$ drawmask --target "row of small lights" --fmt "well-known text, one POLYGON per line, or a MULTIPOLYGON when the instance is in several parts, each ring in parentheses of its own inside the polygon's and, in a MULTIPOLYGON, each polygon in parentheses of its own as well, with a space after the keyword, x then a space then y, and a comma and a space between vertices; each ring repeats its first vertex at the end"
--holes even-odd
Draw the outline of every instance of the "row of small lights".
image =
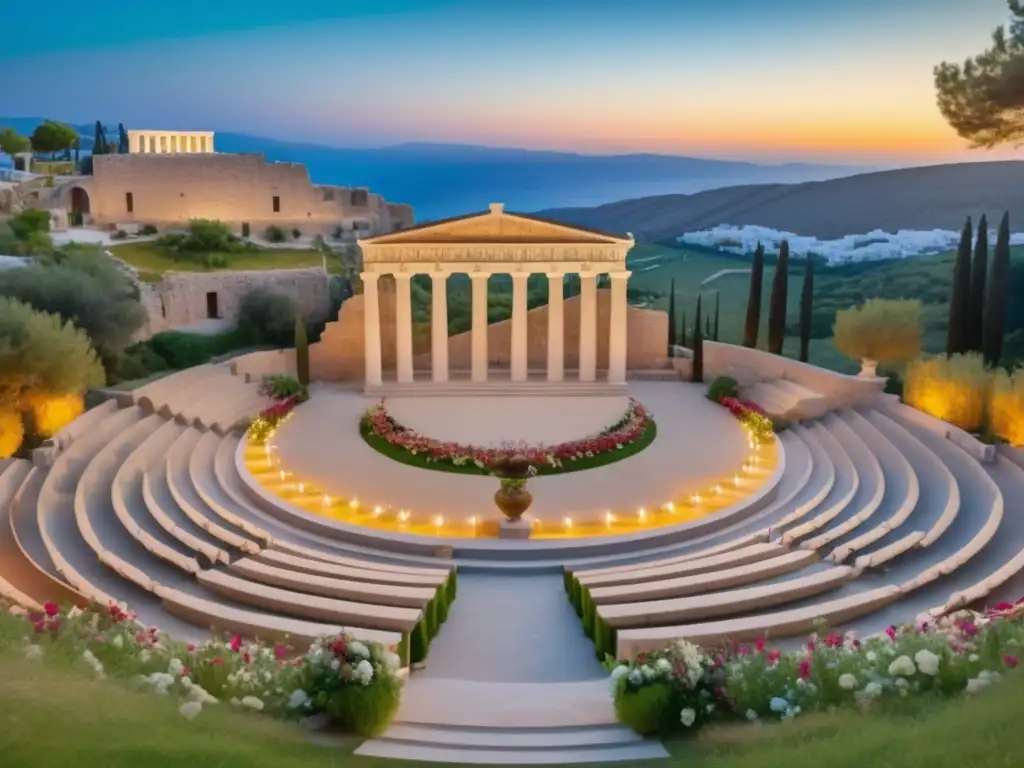
MULTIPOLYGON (((749 459, 742 465, 741 472, 748 473, 760 466, 761 458, 758 453, 760 446, 752 437, 748 444, 753 452, 749 459)), ((411 511, 402 507, 395 514, 402 528, 411 520, 411 511)), ((273 467, 275 460, 273 454, 275 447, 268 443, 264 445, 268 467, 273 467)), ((606 511, 601 518, 609 529, 618 519, 611 511, 606 511)), ((638 507, 636 514, 638 523, 647 523, 648 513, 645 507, 638 507)), ((439 530, 444 527, 445 521, 443 515, 434 515, 431 520, 435 528, 439 530)), ((384 506, 377 504, 372 507, 372 515, 375 519, 379 518, 387 511, 384 506)), ((703 502, 702 494, 696 493, 690 496, 690 502, 693 507, 699 508, 703 502)), ((676 503, 669 501, 661 505, 660 509, 671 514, 677 511, 676 503)), ((361 506, 360 500, 354 497, 347 502, 347 506, 354 511, 358 511, 361 506)), ((331 507, 335 503, 330 495, 324 494, 322 501, 323 507, 331 507)), ((574 527, 574 520, 568 516, 563 519, 563 526, 567 531, 574 527)), ((480 521, 476 516, 471 516, 467 521, 475 532, 480 521)), ((738 473, 733 475, 733 487, 738 488, 744 482, 738 473)), ((725 490, 720 482, 712 490, 715 496, 723 495, 725 490)), ((292 474, 282 468, 279 473, 280 481, 285 482, 292 474)), ((299 494, 305 493, 305 484, 301 481, 295 486, 299 494)), ((542 524, 539 519, 534 518, 531 524, 538 527, 542 524)))

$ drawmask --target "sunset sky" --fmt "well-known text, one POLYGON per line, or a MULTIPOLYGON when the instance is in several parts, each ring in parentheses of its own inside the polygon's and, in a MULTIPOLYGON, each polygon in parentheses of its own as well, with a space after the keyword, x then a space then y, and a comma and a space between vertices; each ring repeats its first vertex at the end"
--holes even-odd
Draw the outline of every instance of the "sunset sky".
POLYGON ((1005 0, 642 0, 481 0, 445 2, 441 0, 300 0, 292 3, 230 0, 174 0, 101 6, 67 2, 31 3, 2 1, 0 16, 6 39, 0 49, 0 114, 90 122, 98 118, 136 128, 234 131, 341 146, 362 146, 424 141, 569 150, 590 153, 653 152, 771 162, 800 160, 893 165, 1021 157, 1021 151, 973 152, 946 126, 936 108, 931 68, 943 59, 959 61, 986 48, 993 28, 1009 18, 1005 0))

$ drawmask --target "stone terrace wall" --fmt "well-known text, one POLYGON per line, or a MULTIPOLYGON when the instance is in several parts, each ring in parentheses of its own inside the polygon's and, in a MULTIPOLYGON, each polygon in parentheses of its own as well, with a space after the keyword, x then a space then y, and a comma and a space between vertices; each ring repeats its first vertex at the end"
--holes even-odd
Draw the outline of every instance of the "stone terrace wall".
MULTIPOLYGON (((311 375, 313 379, 359 381, 364 377, 363 302, 361 294, 348 299, 342 306, 338 321, 327 325, 320 343, 311 346, 311 375)), ((666 312, 630 307, 628 313, 627 369, 648 370, 667 366, 668 319, 666 312)), ((379 297, 383 371, 394 374, 396 366, 395 295, 386 282, 382 283, 379 297)), ((547 360, 547 305, 531 309, 527 314, 528 363, 531 368, 545 369, 547 360)), ((579 296, 564 300, 565 364, 567 371, 577 367, 579 343, 579 296)), ((511 320, 488 325, 488 357, 491 368, 508 368, 510 358, 511 320)), ((607 369, 610 290, 601 289, 597 291, 598 328, 597 364, 599 369, 607 369)), ((449 366, 451 371, 469 371, 471 367, 471 331, 449 337, 449 366)), ((430 371, 430 333, 421 331, 416 334, 414 366, 418 370, 430 371)))
POLYGON ((321 268, 262 271, 222 271, 206 273, 172 273, 153 286, 142 286, 142 301, 149 319, 144 338, 168 329, 208 319, 207 293, 214 293, 217 297, 218 317, 229 320, 235 319, 242 296, 253 288, 264 287, 292 296, 296 301, 303 316, 313 322, 323 322, 327 318, 330 308, 328 276, 321 268))
POLYGON ((259 154, 125 154, 96 156, 93 177, 69 186, 80 186, 89 194, 91 221, 100 227, 124 223, 152 224, 162 228, 185 226, 191 218, 219 219, 238 231, 247 222, 253 234, 260 234, 271 224, 287 229, 298 228, 306 234, 331 234, 335 227, 360 228, 373 235, 390 232, 414 223, 410 206, 390 203, 364 189, 312 185, 305 165, 293 163, 269 163, 259 154), (279 212, 274 212, 273 197, 279 198, 279 212), (128 212, 127 195, 132 195, 132 211, 128 212))

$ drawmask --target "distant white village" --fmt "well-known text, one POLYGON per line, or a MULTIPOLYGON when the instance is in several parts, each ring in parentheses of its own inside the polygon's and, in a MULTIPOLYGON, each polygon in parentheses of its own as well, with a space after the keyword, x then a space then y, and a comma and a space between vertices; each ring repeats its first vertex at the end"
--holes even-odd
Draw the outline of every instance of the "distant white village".
MULTIPOLYGON (((710 247, 738 254, 753 253, 758 243, 763 244, 768 252, 777 252, 781 242, 788 239, 791 255, 802 258, 810 254, 825 258, 830 265, 858 262, 902 258, 954 250, 960 238, 960 232, 943 230, 921 231, 903 230, 893 233, 876 230, 863 234, 848 235, 834 240, 823 240, 759 226, 744 226, 722 225, 711 229, 687 233, 676 239, 681 243, 710 247)), ((1024 245, 1024 232, 1011 235, 1011 245, 1024 245)), ((994 242, 997 233, 994 229, 989 232, 990 242, 994 242)))

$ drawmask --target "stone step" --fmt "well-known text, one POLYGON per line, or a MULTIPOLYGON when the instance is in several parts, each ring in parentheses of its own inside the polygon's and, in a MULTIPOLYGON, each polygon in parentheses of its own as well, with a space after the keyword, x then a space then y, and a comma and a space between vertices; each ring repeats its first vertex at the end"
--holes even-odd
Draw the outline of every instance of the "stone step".
POLYGON ((389 742, 465 748, 504 749, 556 749, 607 746, 640 743, 644 739, 630 728, 622 725, 583 727, 516 728, 512 727, 481 727, 471 728, 451 726, 404 724, 399 723, 391 726, 381 740, 389 742))
POLYGON ((440 744, 409 743, 382 739, 375 739, 364 743, 353 753, 360 756, 389 758, 453 764, 478 764, 534 765, 575 764, 619 762, 633 763, 652 759, 667 758, 668 754, 663 745, 655 741, 643 741, 631 743, 557 747, 493 748, 440 744))
POLYGON ((629 394, 626 384, 612 384, 606 381, 583 382, 577 381, 549 382, 545 380, 520 382, 500 381, 475 382, 465 381, 454 381, 435 383, 426 380, 408 383, 385 382, 379 385, 368 385, 363 392, 369 397, 451 397, 480 396, 514 396, 525 397, 538 396, 551 397, 612 396, 629 394))

